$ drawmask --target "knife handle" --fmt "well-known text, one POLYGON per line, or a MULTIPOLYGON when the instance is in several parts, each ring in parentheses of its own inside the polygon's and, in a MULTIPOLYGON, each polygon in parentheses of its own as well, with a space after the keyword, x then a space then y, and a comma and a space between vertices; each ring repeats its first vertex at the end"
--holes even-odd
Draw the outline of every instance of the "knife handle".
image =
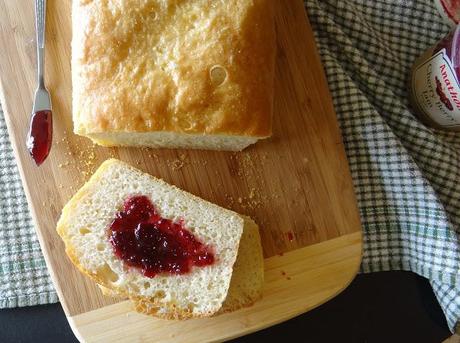
POLYGON ((46 0, 35 0, 35 15, 36 25, 37 43, 37 47, 42 48, 44 48, 45 36, 45 31, 46 9, 46 0))
POLYGON ((35 0, 35 13, 36 31, 37 53, 37 61, 38 81, 40 85, 44 85, 44 67, 45 59, 44 55, 45 37, 46 8, 46 0, 35 0))

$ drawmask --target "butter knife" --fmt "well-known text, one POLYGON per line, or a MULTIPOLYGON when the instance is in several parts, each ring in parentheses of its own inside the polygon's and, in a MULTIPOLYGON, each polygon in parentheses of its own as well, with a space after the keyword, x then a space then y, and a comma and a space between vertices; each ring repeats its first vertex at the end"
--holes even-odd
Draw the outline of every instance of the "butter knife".
POLYGON ((35 13, 36 33, 37 55, 37 77, 38 85, 36 89, 29 130, 26 143, 27 148, 32 158, 38 166, 42 164, 47 157, 51 148, 52 138, 52 112, 50 95, 45 86, 44 78, 45 58, 45 32, 46 10, 46 0, 35 0, 35 13))

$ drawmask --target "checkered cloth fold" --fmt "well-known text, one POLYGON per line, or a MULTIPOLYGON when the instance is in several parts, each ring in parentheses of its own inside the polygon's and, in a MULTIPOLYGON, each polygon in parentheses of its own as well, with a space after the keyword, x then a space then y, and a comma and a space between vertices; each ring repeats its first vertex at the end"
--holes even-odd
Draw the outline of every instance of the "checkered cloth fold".
POLYGON ((424 50, 433 45, 450 30, 436 11, 432 0, 306 0, 305 5, 314 30, 340 124, 358 200, 364 232, 364 252, 361 271, 410 270, 428 278, 443 309, 450 328, 454 330, 460 318, 460 133, 447 133, 427 128, 415 118, 408 100, 408 79, 413 62, 424 50))
MULTIPOLYGON (((444 311, 450 327, 453 331, 460 317, 460 134, 438 132, 425 127, 413 115, 408 103, 407 78, 413 61, 426 48, 438 41, 449 30, 437 13, 431 0, 306 0, 305 4, 314 30, 341 127, 358 200, 364 232, 363 272, 390 270, 411 270, 429 279, 444 311)), ((0 219, 0 308, 51 303, 58 300, 45 266, 33 227, 6 130, 3 114, 0 109, 0 208, 3 214, 0 219)))
POLYGON ((13 153, 9 139, 2 110, 0 105, 0 233, 0 308, 8 308, 58 302, 58 298, 47 270, 35 232, 13 153))

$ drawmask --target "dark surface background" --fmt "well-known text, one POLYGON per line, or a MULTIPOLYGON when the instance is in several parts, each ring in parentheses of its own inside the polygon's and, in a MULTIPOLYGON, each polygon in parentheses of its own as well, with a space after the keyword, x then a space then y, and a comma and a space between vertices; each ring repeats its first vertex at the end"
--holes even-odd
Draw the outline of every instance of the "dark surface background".
MULTIPOLYGON (((233 342, 312 342, 361 342, 372 343, 376 342, 395 343, 401 342, 438 343, 450 336, 444 316, 427 280, 410 272, 384 272, 358 275, 349 287, 336 298, 309 312, 286 322, 235 340, 233 342)), ((60 304, 0 310, 0 343, 16 342, 20 343, 39 342, 60 343, 77 342, 70 329, 60 304)))

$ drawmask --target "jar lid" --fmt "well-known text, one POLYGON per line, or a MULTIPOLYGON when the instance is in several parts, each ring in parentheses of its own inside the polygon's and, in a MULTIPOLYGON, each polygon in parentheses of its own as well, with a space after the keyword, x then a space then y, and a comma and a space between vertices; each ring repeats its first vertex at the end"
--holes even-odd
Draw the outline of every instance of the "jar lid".
POLYGON ((460 65, 460 25, 457 25, 457 26, 454 30, 452 38, 451 47, 451 55, 450 57, 452 65, 456 70, 460 65))
POLYGON ((460 23, 460 0, 434 0, 435 5, 439 12, 443 18, 449 25, 454 26, 460 23))

